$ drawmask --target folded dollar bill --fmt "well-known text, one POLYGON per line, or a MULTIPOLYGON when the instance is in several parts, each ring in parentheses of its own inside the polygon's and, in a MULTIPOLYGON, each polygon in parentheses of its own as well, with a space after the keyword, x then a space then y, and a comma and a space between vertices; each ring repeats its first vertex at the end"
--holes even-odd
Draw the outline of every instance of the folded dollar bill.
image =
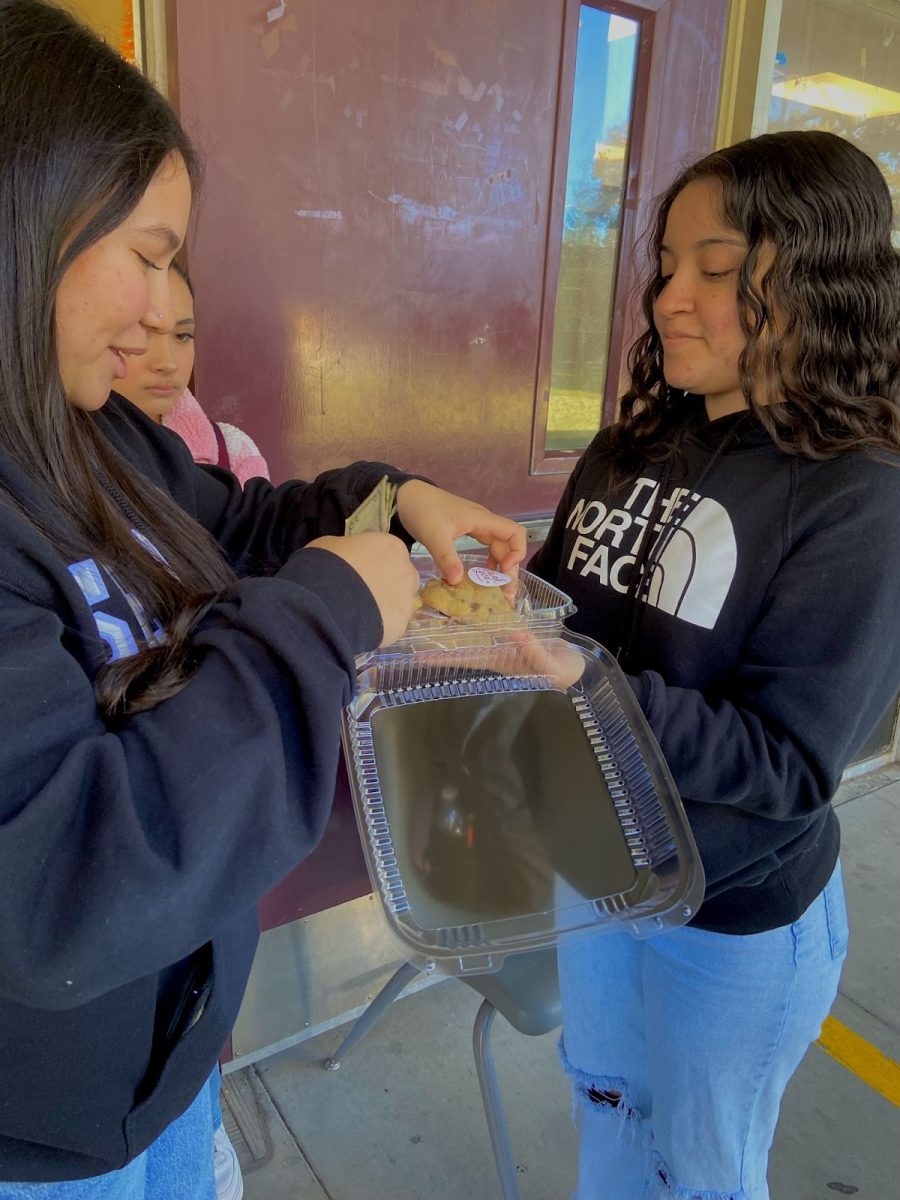
POLYGON ((345 535, 367 532, 389 532, 392 519, 396 511, 396 499, 397 487, 389 481, 388 477, 384 476, 372 491, 345 521, 345 535))

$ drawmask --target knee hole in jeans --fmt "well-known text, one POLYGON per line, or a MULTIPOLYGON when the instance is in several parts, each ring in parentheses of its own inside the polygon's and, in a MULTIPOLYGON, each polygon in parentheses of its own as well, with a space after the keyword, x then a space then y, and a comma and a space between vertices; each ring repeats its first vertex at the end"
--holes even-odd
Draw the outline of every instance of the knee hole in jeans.
POLYGON ((627 1079, 618 1076, 595 1074, 584 1071, 570 1062, 566 1053, 563 1037, 561 1036, 558 1047, 561 1063, 573 1082, 573 1116, 577 1117, 578 1109, 582 1114, 593 1113, 598 1119, 607 1117, 617 1120, 623 1128, 627 1126, 633 1129, 642 1124, 643 1117, 629 1089, 627 1079))
POLYGON ((595 1113, 599 1116, 604 1113, 626 1125, 636 1125, 641 1123, 643 1118, 628 1090, 626 1082, 618 1078, 583 1078, 576 1080, 576 1093, 584 1110, 595 1113))

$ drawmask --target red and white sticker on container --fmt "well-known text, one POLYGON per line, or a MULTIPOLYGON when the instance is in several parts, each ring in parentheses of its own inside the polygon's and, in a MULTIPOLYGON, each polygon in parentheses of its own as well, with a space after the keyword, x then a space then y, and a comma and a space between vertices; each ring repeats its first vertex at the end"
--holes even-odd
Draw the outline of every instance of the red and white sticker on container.
POLYGON ((475 583, 481 586, 488 587, 498 587, 503 586, 512 582, 512 578, 506 574, 483 567, 477 566, 469 568, 468 573, 469 578, 475 583))

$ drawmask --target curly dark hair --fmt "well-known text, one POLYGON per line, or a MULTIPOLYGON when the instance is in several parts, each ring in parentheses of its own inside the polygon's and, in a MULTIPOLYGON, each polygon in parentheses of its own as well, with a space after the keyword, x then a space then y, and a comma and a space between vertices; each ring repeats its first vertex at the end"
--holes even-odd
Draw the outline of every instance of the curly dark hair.
POLYGON ((641 463, 673 457, 684 423, 683 393, 665 383, 661 340, 653 321, 653 306, 664 285, 659 254, 669 212, 678 193, 695 180, 714 180, 721 185, 724 220, 747 239, 749 250, 738 274, 739 317, 747 339, 739 364, 740 384, 748 406, 783 452, 824 460, 854 449, 900 451, 900 256, 891 243, 893 216, 890 192, 876 164, 849 141, 824 131, 789 131, 759 136, 712 153, 685 169, 659 199, 648 240, 650 270, 643 287, 642 310, 647 326, 629 353, 630 386, 621 401, 619 422, 613 431, 621 482, 639 470, 641 463), (764 251, 775 257, 757 285, 754 281, 764 251), (773 403, 761 404, 754 392, 760 380, 773 403))

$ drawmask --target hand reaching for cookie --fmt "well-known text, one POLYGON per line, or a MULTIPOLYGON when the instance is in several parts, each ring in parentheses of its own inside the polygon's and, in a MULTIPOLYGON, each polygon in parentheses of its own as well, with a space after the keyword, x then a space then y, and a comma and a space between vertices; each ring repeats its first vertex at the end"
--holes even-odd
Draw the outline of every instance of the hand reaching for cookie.
POLYGON ((508 574, 525 558, 527 540, 525 529, 515 521, 495 513, 478 504, 418 480, 410 480, 399 487, 397 494, 398 515, 403 528, 429 550, 443 578, 454 585, 463 579, 464 569, 454 545, 454 538, 470 536, 488 547, 492 563, 508 574))

